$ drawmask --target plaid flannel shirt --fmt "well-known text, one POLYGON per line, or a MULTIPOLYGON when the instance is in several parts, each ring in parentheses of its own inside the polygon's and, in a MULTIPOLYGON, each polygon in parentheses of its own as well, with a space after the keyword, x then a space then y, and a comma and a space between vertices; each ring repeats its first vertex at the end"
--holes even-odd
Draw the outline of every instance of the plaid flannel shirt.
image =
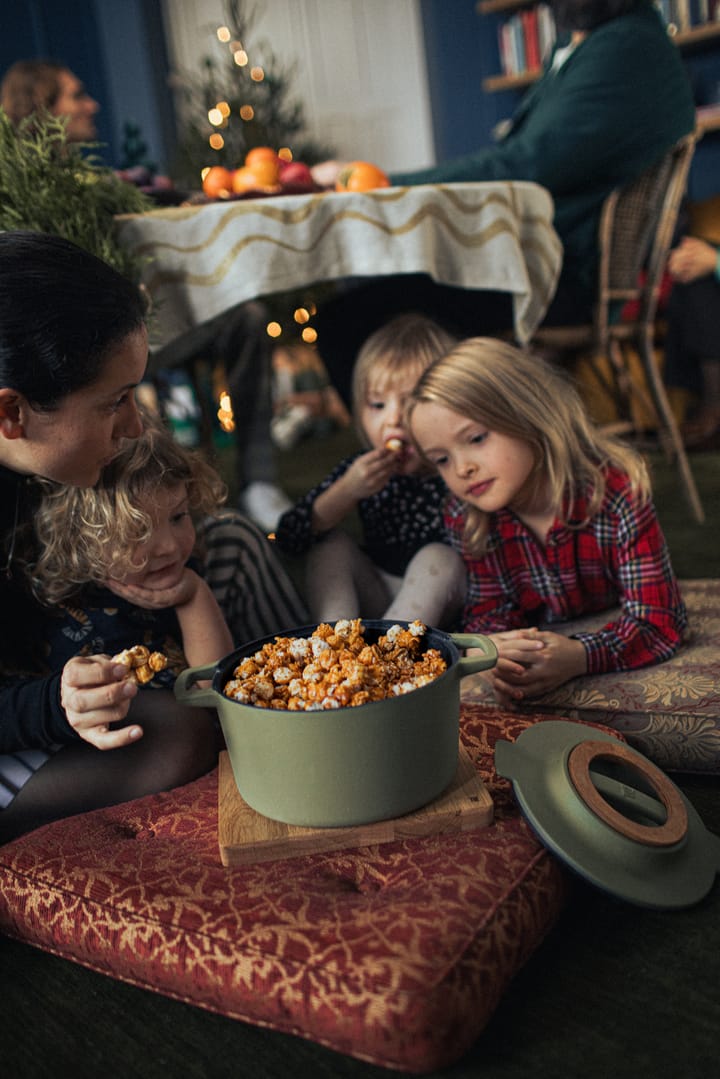
POLYGON ((564 522, 565 513, 554 521, 544 544, 508 509, 492 514, 486 552, 479 558, 466 553, 463 537, 466 510, 460 499, 450 498, 446 506, 445 522, 451 545, 465 557, 468 573, 468 589, 462 625, 466 632, 492 633, 532 625, 562 623, 596 612, 620 608, 599 631, 572 633, 586 646, 588 674, 641 667, 670 658, 680 645, 688 621, 685 608, 671 565, 668 548, 651 501, 641 506, 631 497, 627 475, 609 468, 606 475, 607 487, 601 506, 586 526, 576 527, 586 514, 587 496, 576 497, 572 521, 564 522))

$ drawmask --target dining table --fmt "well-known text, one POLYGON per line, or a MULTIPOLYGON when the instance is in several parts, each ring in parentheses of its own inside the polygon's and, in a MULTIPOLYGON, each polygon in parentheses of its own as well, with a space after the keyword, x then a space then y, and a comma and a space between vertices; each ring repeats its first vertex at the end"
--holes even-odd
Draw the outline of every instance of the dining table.
MULTIPOLYGON (((423 273, 443 285, 508 294, 512 297, 512 321, 516 343, 526 345, 541 320, 554 294, 562 262, 562 246, 553 226, 553 202, 548 190, 532 182, 501 181, 389 187, 362 192, 319 191, 236 198, 156 209, 115 219, 120 242, 141 261, 142 282, 151 299, 149 377, 157 386, 168 373, 187 375, 202 401, 199 367, 220 363, 225 369, 225 387, 231 401, 236 459, 234 470, 243 507, 243 492, 274 481, 274 451, 271 439, 273 357, 276 344, 266 333, 268 298, 293 295, 322 284, 325 294, 362 280, 423 273)), ((217 401, 201 404, 200 441, 212 442, 217 401)), ((322 360, 322 333, 315 346, 322 360)))
POLYGON ((427 274, 438 283, 469 289, 501 291, 511 294, 515 338, 520 345, 526 344, 539 324, 554 293, 562 262, 562 246, 553 226, 553 202, 548 190, 532 182, 495 181, 379 188, 364 192, 329 191, 220 200, 200 205, 184 205, 117 217, 120 242, 143 262, 142 279, 152 299, 151 346, 156 349, 246 301, 331 281, 419 273, 427 274))

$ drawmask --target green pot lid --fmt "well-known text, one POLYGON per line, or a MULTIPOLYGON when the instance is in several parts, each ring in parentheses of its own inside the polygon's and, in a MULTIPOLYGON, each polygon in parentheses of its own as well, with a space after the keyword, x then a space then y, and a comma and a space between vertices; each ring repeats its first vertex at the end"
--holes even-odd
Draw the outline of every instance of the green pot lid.
POLYGON ((515 742, 498 741, 494 750, 497 775, 510 779, 523 814, 544 845, 587 881, 615 896, 638 905, 658 909, 676 909, 695 904, 708 893, 720 868, 720 838, 709 831, 685 796, 657 766, 622 741, 602 731, 572 721, 541 721, 526 729, 515 742))

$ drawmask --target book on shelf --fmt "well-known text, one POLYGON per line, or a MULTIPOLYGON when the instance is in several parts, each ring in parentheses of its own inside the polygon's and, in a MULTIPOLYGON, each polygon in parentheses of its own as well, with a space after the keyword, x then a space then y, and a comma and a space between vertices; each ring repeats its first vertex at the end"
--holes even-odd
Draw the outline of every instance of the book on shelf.
POLYGON ((681 33, 714 22, 720 21, 720 0, 655 0, 655 4, 660 12, 664 22, 671 33, 681 33))
POLYGON ((518 75, 528 70, 539 70, 549 55, 556 37, 556 28, 551 10, 547 4, 542 3, 518 12, 500 24, 498 31, 498 40, 501 68, 504 75, 509 76, 518 75))

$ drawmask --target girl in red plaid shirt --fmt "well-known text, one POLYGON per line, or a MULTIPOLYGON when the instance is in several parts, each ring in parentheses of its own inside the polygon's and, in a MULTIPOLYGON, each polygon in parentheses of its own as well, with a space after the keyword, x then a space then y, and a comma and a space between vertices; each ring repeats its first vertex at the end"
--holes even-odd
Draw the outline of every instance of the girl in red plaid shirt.
POLYGON ((444 514, 450 541, 465 558, 469 579, 463 629, 492 636, 500 655, 492 677, 496 697, 505 704, 543 694, 576 676, 640 667, 666 660, 678 650, 686 625, 686 613, 650 494, 650 482, 644 461, 632 448, 594 428, 579 395, 561 371, 535 357, 493 338, 472 338, 461 343, 422 375, 410 400, 407 423, 421 453, 438 471, 450 491, 444 514), (562 623, 607 610, 608 620, 598 631, 562 633, 562 623))

